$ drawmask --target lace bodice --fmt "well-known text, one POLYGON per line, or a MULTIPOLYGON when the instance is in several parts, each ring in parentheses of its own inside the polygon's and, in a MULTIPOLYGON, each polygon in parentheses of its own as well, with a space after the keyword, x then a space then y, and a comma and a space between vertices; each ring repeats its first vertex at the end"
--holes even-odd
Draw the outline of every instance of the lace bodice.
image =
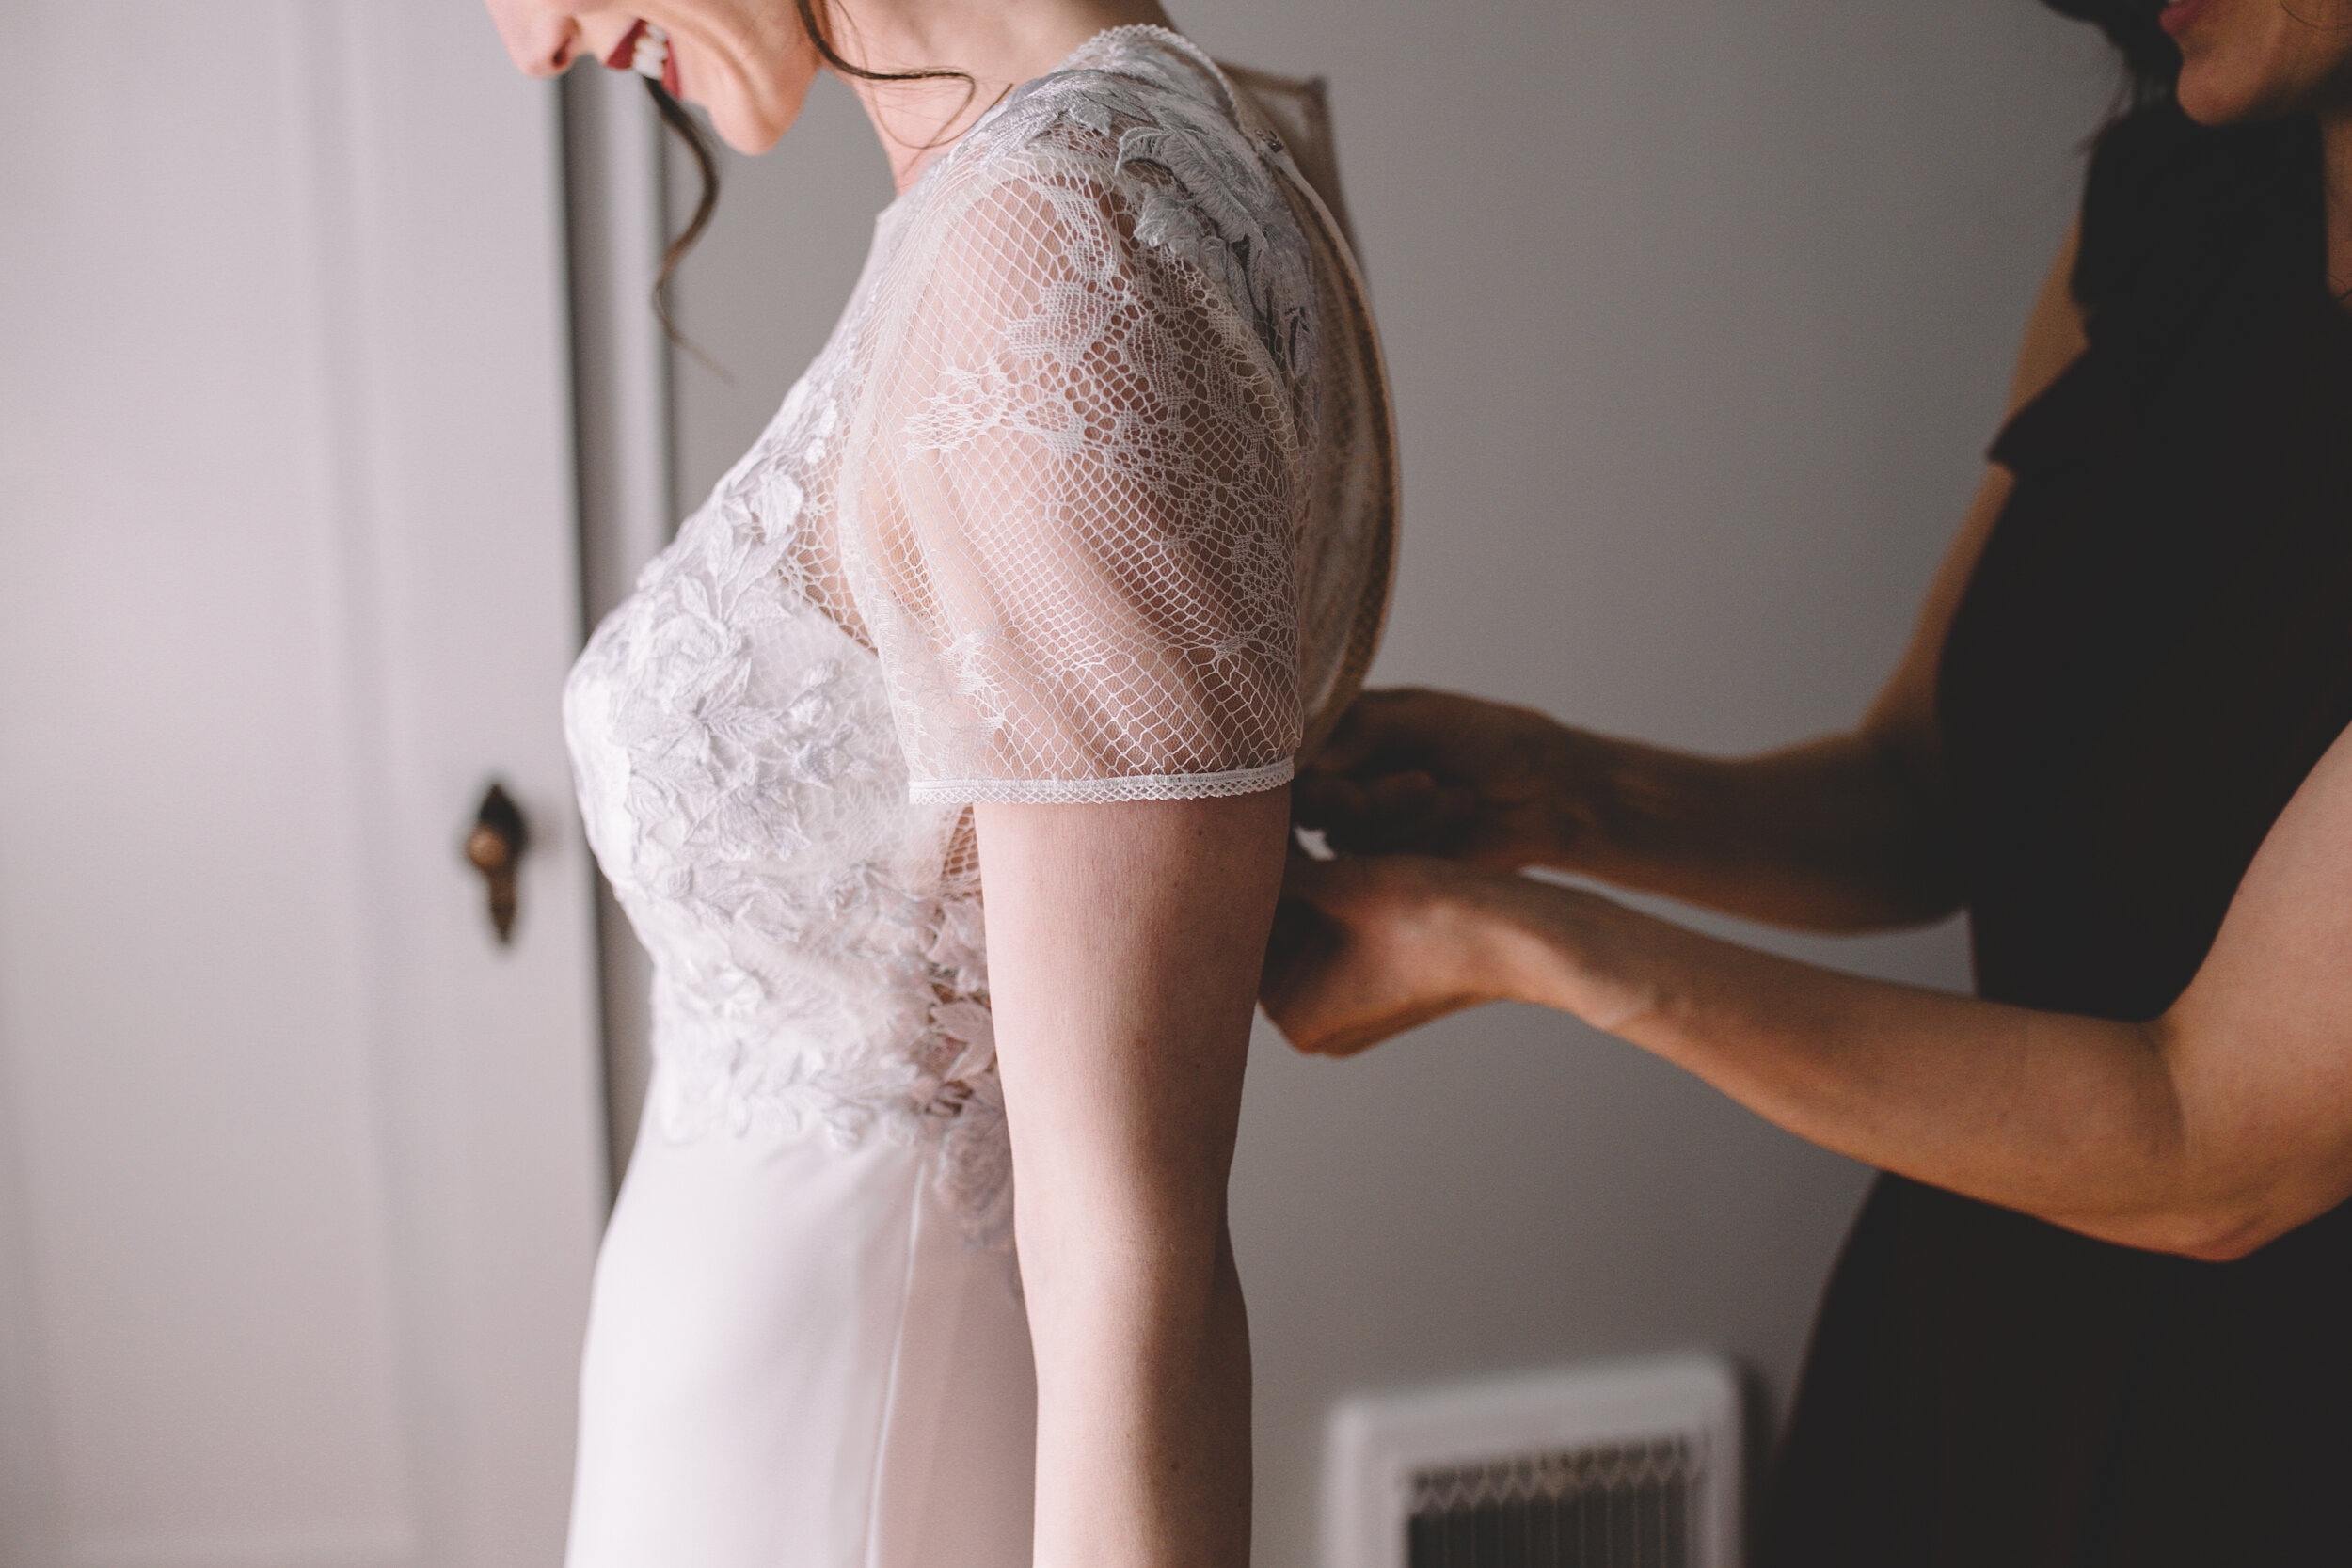
POLYGON ((1258 112, 1184 40, 1152 27, 1108 31, 989 114, 879 218, 869 260, 833 337, 766 430, 592 639, 566 689, 565 718, 591 844, 654 961, 660 1125, 673 1137, 821 1123, 845 1139, 874 1130, 946 1139, 945 1180, 977 1231, 1001 1232, 1009 1194, 969 805, 977 800, 1105 801, 1232 794, 1276 786, 1361 677, 1387 595, 1393 521, 1393 450, 1376 344, 1345 243, 1258 112))

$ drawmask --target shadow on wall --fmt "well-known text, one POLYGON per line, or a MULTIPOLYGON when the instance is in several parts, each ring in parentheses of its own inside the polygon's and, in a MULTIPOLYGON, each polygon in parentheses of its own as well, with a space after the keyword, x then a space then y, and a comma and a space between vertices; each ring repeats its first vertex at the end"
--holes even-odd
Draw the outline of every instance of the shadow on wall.
MULTIPOLYGON (((1997 421, 2018 333, 2073 207, 2081 139, 2096 125, 2113 85, 2097 40, 2025 0, 1931 8, 1865 8, 1808 0, 1761 12, 1677 0, 1644 5, 1193 0, 1176 20, 1220 56, 1330 79, 1342 165, 1391 351, 1405 445, 1407 536, 1380 682, 1449 685, 1534 704, 1595 727, 1718 752, 1764 747, 1851 721, 1894 662, 1997 421)), ((1737 1356, 1776 1412, 1795 1373, 1815 1294, 1867 1173, 1783 1135, 1670 1069, 1554 1017, 1501 1006, 1444 1022, 1355 1063, 1298 1060, 1265 1032, 1255 1057, 1234 1185, 1234 1228, 1250 1293, 1258 1379, 1258 1561, 1278 1568, 1311 1562, 1323 1415, 1342 1394, 1445 1376, 1692 1345, 1737 1356)), ((679 361, 678 463, 689 505, 742 451, 821 341, 852 282, 888 179, 855 103, 829 81, 775 154, 733 162, 717 228, 678 288, 681 324, 728 366, 733 385, 679 361)), ((1963 936, 1953 928, 1842 943, 1742 932, 1781 951, 1927 984, 1965 985, 1963 936)))

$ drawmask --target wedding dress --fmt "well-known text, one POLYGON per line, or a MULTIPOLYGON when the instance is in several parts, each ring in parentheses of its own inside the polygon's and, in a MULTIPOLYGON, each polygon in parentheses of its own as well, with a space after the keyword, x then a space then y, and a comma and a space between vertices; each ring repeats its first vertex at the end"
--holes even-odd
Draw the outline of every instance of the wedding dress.
POLYGON ((590 841, 654 962, 656 1069, 644 1129, 597 1263, 585 1362, 570 1568, 1010 1568, 1027 1563, 1035 1389, 1009 1235, 1011 1166, 993 1055, 973 802, 1104 802, 1233 795, 1279 786, 1355 690, 1377 636, 1393 560, 1394 449, 1377 343, 1342 228, 1299 167, 1330 177, 1313 94, 1218 67, 1173 32, 1127 26, 1102 34, 989 113, 878 217, 871 254, 834 335, 765 432, 592 639, 566 689, 565 717, 590 841))

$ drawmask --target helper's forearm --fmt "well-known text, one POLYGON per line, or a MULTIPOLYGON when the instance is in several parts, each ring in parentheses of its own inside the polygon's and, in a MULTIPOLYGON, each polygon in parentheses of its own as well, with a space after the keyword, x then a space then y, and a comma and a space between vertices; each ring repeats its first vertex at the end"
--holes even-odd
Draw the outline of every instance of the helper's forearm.
POLYGON ((1593 832, 1573 836, 1565 869, 1767 923, 1796 928, 1847 932, 1922 924, 1952 912, 1959 901, 1948 818, 1897 746, 1865 735, 1843 734, 1751 758, 1717 759, 1619 741, 1593 741, 1608 751, 1598 769, 1608 781, 1593 832))
POLYGON ((1515 996, 1573 1012, 1684 1068, 1789 1132, 1863 1162, 2123 1244, 2210 1258, 2228 1258, 2266 1236, 2261 1195, 2240 1189, 2229 1164, 2191 1136, 2163 1029, 2035 1011, 1845 975, 1718 941, 1577 892, 1530 884, 1502 920, 1512 933, 1500 942, 1515 996))

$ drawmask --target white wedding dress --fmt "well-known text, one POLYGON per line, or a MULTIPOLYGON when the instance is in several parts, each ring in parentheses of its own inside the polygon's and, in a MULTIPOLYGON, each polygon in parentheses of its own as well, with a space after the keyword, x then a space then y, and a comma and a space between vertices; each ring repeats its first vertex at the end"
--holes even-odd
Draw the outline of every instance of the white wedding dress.
POLYGON ((1102 34, 991 112, 880 215, 869 259, 834 334, 763 435, 593 638, 566 689, 565 719, 591 843, 655 962, 656 1072, 644 1129, 598 1260, 586 1355, 570 1568, 1012 1568, 1028 1563, 1034 1388, 1009 1233, 1011 1167, 993 1056, 973 801, 1121 802, 1276 788, 1357 686, 1376 637, 1393 559, 1394 453, 1376 342, 1342 230, 1298 167, 1329 175, 1315 96, 1218 67, 1174 33, 1133 26, 1102 34))

